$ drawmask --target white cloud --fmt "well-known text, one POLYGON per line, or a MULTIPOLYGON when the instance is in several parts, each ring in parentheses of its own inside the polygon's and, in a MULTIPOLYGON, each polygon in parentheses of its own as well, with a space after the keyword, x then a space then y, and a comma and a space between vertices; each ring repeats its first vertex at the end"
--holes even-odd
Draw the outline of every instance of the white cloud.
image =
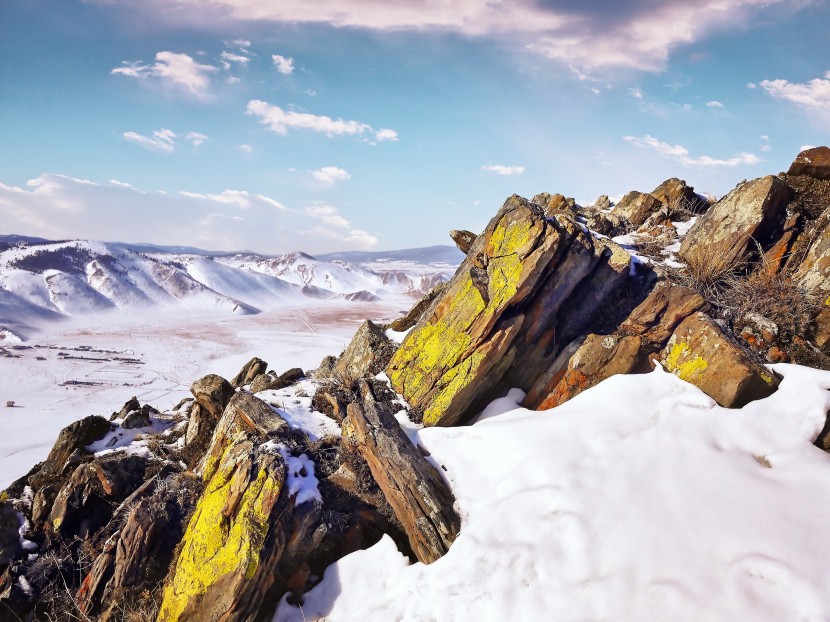
POLYGON ((286 209, 282 204, 271 198, 261 194, 253 194, 243 190, 227 189, 218 194, 207 194, 184 191, 178 192, 181 196, 193 199, 198 199, 228 205, 247 210, 258 204, 262 204, 282 210, 286 209))
POLYGON ((772 147, 770 145, 766 144, 760 147, 761 152, 766 153, 770 152, 772 149, 772 147))
POLYGON ((242 50, 247 52, 247 48, 251 47, 251 41, 244 39, 235 39, 233 40, 223 42, 229 47, 234 47, 241 48, 242 50))
POLYGON ((804 108, 826 111, 830 106, 830 70, 821 78, 816 78, 803 83, 792 83, 784 79, 764 80, 760 82, 760 86, 771 96, 789 101, 804 108))
POLYGON ((124 61, 123 66, 111 70, 111 74, 119 74, 139 79, 143 82, 156 81, 166 86, 184 90, 197 97, 202 98, 207 97, 210 84, 210 74, 217 72, 218 68, 211 65, 200 64, 187 54, 162 51, 156 54, 155 58, 156 62, 152 65, 145 65, 141 61, 133 62, 124 61))
POLYGON ((313 89, 309 89, 302 91, 306 94, 313 97, 317 95, 317 91, 313 89))
POLYGON ((220 55, 220 59, 229 63, 235 63, 245 65, 250 61, 249 57, 227 51, 223 51, 220 55))
POLYGON ((393 130, 389 129, 382 128, 375 133, 375 139, 380 142, 387 141, 398 141, 399 139, 397 132, 393 130))
POLYGON ((708 107, 715 108, 725 108, 724 104, 716 100, 712 100, 706 103, 707 108, 708 107))
MULTIPOLYGON (((286 135, 290 129, 303 129, 325 134, 330 137, 341 135, 349 135, 358 136, 373 132, 372 127, 365 123, 353 120, 334 119, 330 117, 301 112, 289 111, 260 100, 250 100, 247 106, 246 114, 259 117, 259 122, 266 126, 269 130, 281 135, 286 135)), ((376 134, 383 134, 384 138, 378 140, 395 140, 390 136, 394 134, 397 139, 397 134, 393 130, 381 129, 376 134)))
POLYGON ((252 153, 253 149, 251 145, 249 144, 240 144, 237 148, 240 153, 247 155, 252 153))
POLYGON ((509 166, 493 164, 482 165, 482 170, 504 176, 519 175, 523 174, 525 171, 525 166, 509 166))
POLYGON ((730 167, 741 165, 752 165, 760 162, 760 158, 754 154, 742 152, 728 159, 717 159, 707 155, 694 157, 690 155, 688 149, 680 145, 671 145, 648 135, 642 137, 628 136, 623 137, 624 140, 640 148, 647 147, 652 149, 664 157, 678 161, 684 165, 710 167, 715 167, 719 166, 730 167))
POLYGON ((293 73, 294 69, 294 62, 293 58, 289 58, 276 54, 272 54, 272 60, 277 69, 278 72, 282 74, 289 75, 293 73))
POLYGON ((227 85, 228 84, 238 84, 242 81, 239 77, 235 76, 228 76, 226 80, 227 85))
POLYGON ((313 236, 326 238, 357 246, 362 249, 368 249, 377 244, 378 239, 364 230, 353 228, 350 222, 340 214, 338 209, 324 202, 315 201, 309 203, 304 210, 304 214, 322 223, 327 226, 315 226, 305 233, 313 236))
POLYGON ((151 150, 167 153, 172 153, 176 145, 175 140, 177 136, 174 132, 168 129, 164 129, 153 131, 152 137, 139 134, 133 131, 123 132, 122 137, 129 141, 151 150))
POLYGON ((761 134, 760 139, 764 141, 768 141, 770 140, 768 135, 762 135, 761 134))
POLYGON ((193 131, 189 131, 185 136, 185 140, 190 141, 193 147, 197 148, 204 143, 208 139, 208 135, 193 131))
POLYGON ((338 181, 350 180, 351 176, 347 171, 336 166, 326 166, 310 172, 315 179, 327 185, 331 185, 338 181))
POLYGON ((631 96, 635 98, 640 100, 644 99, 644 96, 642 92, 639 88, 629 88, 627 92, 631 96))
POLYGON ((304 209, 306 214, 313 218, 321 221, 325 224, 340 229, 348 229, 350 226, 350 222, 340 214, 336 208, 327 204, 320 202, 313 202, 304 209))

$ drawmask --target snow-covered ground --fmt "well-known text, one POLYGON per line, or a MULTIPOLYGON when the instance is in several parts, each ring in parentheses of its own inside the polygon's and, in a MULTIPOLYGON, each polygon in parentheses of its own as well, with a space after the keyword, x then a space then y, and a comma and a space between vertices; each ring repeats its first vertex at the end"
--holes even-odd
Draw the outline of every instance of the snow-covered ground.
POLYGON ((725 410, 696 388, 659 369, 647 375, 615 376, 554 410, 533 413, 517 406, 520 390, 492 405, 481 422, 467 427, 426 429, 413 432, 452 486, 463 521, 461 533, 447 555, 431 565, 409 564, 387 536, 370 549, 352 554, 329 568, 322 583, 309 593, 301 610, 282 601, 274 622, 395 620, 400 621, 604 620, 788 622, 830 620, 830 540, 824 535, 830 514, 830 456, 810 443, 823 427, 830 404, 830 373, 795 366, 777 365, 784 379, 776 394, 738 410, 725 410))
POLYGON ((259 356, 279 373, 294 367, 314 369, 325 355, 340 353, 365 318, 390 320, 407 311, 413 301, 403 296, 387 302, 357 303, 338 300, 310 300, 290 303, 256 315, 229 316, 220 311, 191 313, 155 310, 144 314, 114 312, 49 324, 25 343, 0 343, 0 490, 25 473, 47 455, 61 428, 76 420, 91 414, 109 416, 133 396, 161 410, 168 410, 188 394, 191 383, 209 372, 231 378, 252 356, 259 356), (14 407, 6 407, 6 402, 14 402, 14 407))

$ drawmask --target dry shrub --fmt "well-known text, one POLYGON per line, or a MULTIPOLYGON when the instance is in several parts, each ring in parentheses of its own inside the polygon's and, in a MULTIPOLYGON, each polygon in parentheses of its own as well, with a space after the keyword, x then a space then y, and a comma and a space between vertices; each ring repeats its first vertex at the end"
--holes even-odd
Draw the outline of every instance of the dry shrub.
POLYGON ((717 307, 731 307, 729 292, 740 279, 746 276, 748 269, 748 262, 744 259, 733 259, 724 254, 701 252, 695 249, 686 256, 686 267, 674 273, 675 279, 680 284, 696 291, 706 300, 717 307))

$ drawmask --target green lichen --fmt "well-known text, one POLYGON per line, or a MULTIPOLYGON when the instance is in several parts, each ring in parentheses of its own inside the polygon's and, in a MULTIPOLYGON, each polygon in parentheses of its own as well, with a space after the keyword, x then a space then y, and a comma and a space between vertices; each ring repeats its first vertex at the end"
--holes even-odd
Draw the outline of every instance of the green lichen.
POLYGON ((437 319, 412 331, 391 360, 387 372, 394 387, 413 405, 423 405, 423 400, 427 399, 424 422, 428 425, 436 424, 450 408, 457 394, 475 379, 485 357, 475 351, 476 346, 474 333, 500 315, 515 296, 521 283, 525 257, 533 248, 539 234, 532 219, 524 218, 511 219, 509 215, 496 224, 486 246, 487 302, 468 274, 458 276, 451 290, 446 293, 437 319))
POLYGON ((708 362, 700 356, 691 357, 691 351, 686 342, 680 342, 673 345, 665 361, 666 368, 673 373, 685 381, 690 382, 708 368, 708 362))
POLYGON ((162 605, 158 617, 158 622, 173 622, 179 620, 193 597, 205 594, 224 577, 233 574, 248 580, 255 576, 260 563, 260 555, 267 535, 271 509, 283 484, 264 469, 259 469, 254 480, 249 482, 234 513, 228 518, 225 513, 236 469, 248 467, 248 463, 227 465, 222 464, 208 483, 185 533, 173 577, 164 589, 162 605))

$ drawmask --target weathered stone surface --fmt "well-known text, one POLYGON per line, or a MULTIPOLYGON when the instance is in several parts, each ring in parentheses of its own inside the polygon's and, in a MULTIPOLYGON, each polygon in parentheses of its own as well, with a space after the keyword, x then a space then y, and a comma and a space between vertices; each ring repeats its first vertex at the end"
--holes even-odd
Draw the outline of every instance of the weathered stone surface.
POLYGON ((114 421, 116 419, 123 419, 131 412, 135 411, 140 410, 141 406, 139 401, 134 395, 131 399, 126 402, 119 412, 112 414, 110 421, 114 421))
POLYGON ((508 309, 519 307, 540 285, 554 261, 565 252, 573 238, 575 226, 568 230, 561 222, 547 220, 538 206, 515 195, 508 200, 478 238, 446 290, 437 300, 431 314, 413 328, 393 357, 387 369, 393 387, 414 407, 423 410, 425 425, 451 425, 464 415, 472 402, 499 381, 503 373, 493 373, 521 327, 524 318, 518 314, 503 316, 508 309))
POLYGON ((830 351, 830 306, 826 302, 818 313, 815 319, 815 335, 814 339, 817 346, 826 352, 830 351))
POLYGON ((460 519, 454 509, 454 498, 445 481, 435 469, 411 443, 391 413, 380 404, 369 402, 362 405, 355 403, 349 405, 347 431, 360 454, 367 462, 374 477, 404 528, 413 551, 421 563, 432 563, 444 555, 456 538, 460 529, 460 519))
POLYGON ((807 175, 819 179, 830 180, 830 148, 823 146, 809 149, 801 152, 796 158, 789 169, 788 174, 793 175, 807 175))
POLYGON ((382 329, 367 319, 361 326, 337 361, 334 368, 334 374, 347 385, 366 375, 375 375, 383 371, 388 363, 397 347, 397 345, 387 337, 382 329))
POLYGON ((773 245, 765 252, 764 257, 765 268, 773 272, 778 272, 783 268, 790 256, 793 245, 802 229, 803 219, 802 214, 794 213, 788 217, 783 226, 781 233, 777 238, 773 245))
POLYGON ((38 473, 30 477, 30 483, 35 490, 40 488, 62 473, 69 462, 72 455, 79 450, 84 451, 85 447, 102 438, 110 431, 111 424, 104 418, 99 416, 90 416, 73 423, 61 430, 57 440, 38 473))
POLYGON ((694 188, 687 185, 685 181, 677 178, 670 178, 663 182, 653 191, 650 194, 666 205, 671 211, 686 210, 694 212, 700 211, 707 206, 706 202, 698 195, 694 192, 694 188))
POLYGON ((450 230, 450 236, 460 251, 466 255, 476 238, 475 234, 466 230, 450 230))
POLYGON ((662 205, 660 200, 649 194, 632 191, 625 195, 613 209, 612 213, 625 221, 635 228, 643 224, 648 218, 653 213, 660 209, 662 205))
POLYGON ((751 348, 757 352, 764 352, 776 343, 779 333, 779 327, 772 321, 756 313, 746 313, 736 321, 735 328, 743 339, 751 348))
POLYGON ((389 324, 389 329, 398 332, 403 332, 410 329, 421 320, 429 310, 437 298, 443 293, 447 286, 447 282, 441 282, 435 286, 414 305, 407 314, 402 317, 395 320, 389 324))
POLYGON ((638 336, 626 336, 600 335, 590 334, 571 357, 566 368, 552 378, 540 402, 534 404, 539 398, 529 394, 528 398, 533 398, 531 402, 526 399, 523 406, 541 410, 553 408, 571 399, 585 390, 614 375, 649 371, 647 361, 643 351, 643 339, 638 336))
POLYGON ((687 318, 677 327, 660 356, 660 362, 666 370, 695 385, 718 402, 721 406, 738 408, 751 401, 768 396, 776 390, 779 381, 769 370, 748 358, 741 349, 716 323, 703 313, 697 312, 687 318))
POLYGON ((138 410, 132 411, 126 415, 120 425, 125 429, 131 429, 151 426, 150 412, 151 413, 150 409, 145 404, 145 407, 138 410))
POLYGON ((793 277, 804 289, 821 297, 821 302, 830 303, 830 223, 825 228, 819 231, 815 240, 811 245, 804 260, 798 268, 793 277))
POLYGON ((768 176, 739 185, 719 201, 692 226, 682 242, 679 256, 685 261, 699 257, 718 256, 725 265, 739 262, 751 251, 755 251, 755 242, 765 246, 784 214, 789 194, 787 187, 777 176, 768 176))
POLYGON ((624 333, 641 336, 656 347, 663 347, 679 323, 694 312, 704 310, 709 306, 701 295, 691 289, 673 284, 669 281, 661 281, 654 288, 643 302, 634 309, 626 320, 621 324, 620 328, 624 333))
POLYGON ((317 369, 313 373, 313 378, 319 381, 329 379, 333 376, 334 368, 337 361, 336 356, 328 355, 321 362, 317 369))
POLYGON ((622 227, 623 221, 619 216, 613 213, 608 213, 600 212, 590 216, 587 220, 586 224, 591 230, 604 235, 610 235, 618 230, 622 227))
POLYGON ((232 379, 230 383, 233 387, 238 388, 251 383, 255 377, 267 371, 267 363, 256 356, 246 363, 237 375, 232 379))
POLYGON ((608 210, 612 207, 612 203, 607 195, 600 195, 594 203, 593 208, 599 210, 608 210))
POLYGON ((19 531, 22 525, 21 515, 14 508, 11 503, 4 501, 0 501, 0 573, 4 572, 8 565, 19 559, 23 553, 20 543, 20 535, 19 531))
POLYGON ((278 390, 289 386, 293 384, 304 377, 305 373, 301 368, 293 368, 278 376, 272 372, 258 375, 252 382, 250 388, 251 392, 255 394, 267 390, 278 390))
MULTIPOLYGON (((216 421, 220 418, 230 400, 235 393, 234 387, 225 379, 215 374, 208 374, 192 384, 190 390, 197 402, 204 408, 208 415, 216 421)), ((257 361, 260 359, 253 359, 257 361)))

